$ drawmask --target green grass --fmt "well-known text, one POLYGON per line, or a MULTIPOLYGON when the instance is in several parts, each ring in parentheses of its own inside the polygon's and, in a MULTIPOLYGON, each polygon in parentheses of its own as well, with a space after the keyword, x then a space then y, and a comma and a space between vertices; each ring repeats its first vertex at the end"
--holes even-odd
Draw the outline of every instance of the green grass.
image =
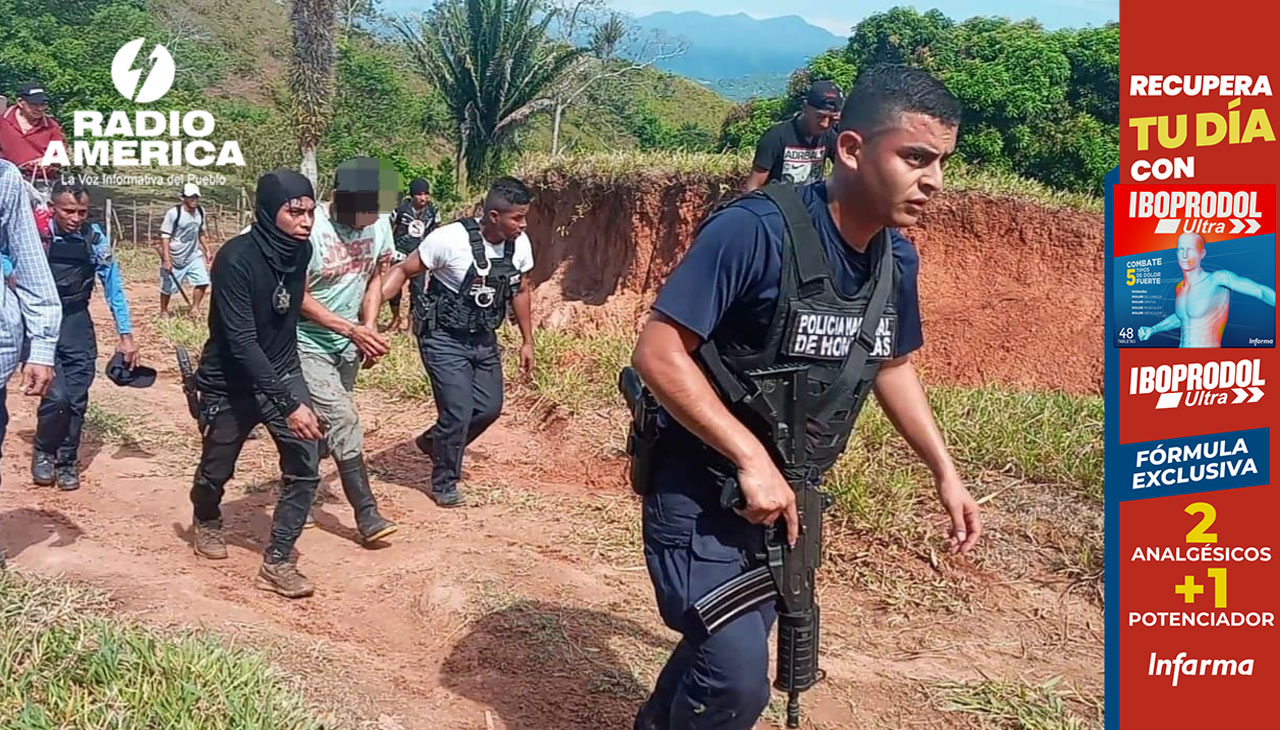
MULTIPOLYGON (((532 384, 525 381, 519 367, 520 336, 515 327, 505 326, 498 332, 503 351, 503 369, 508 395, 523 396, 548 402, 572 415, 612 406, 615 400, 617 371, 629 360, 632 342, 628 339, 610 334, 588 337, 560 331, 541 330, 536 333, 535 362, 532 384)), ((374 367, 360 372, 356 389, 378 391, 397 398, 430 401, 431 389, 413 335, 396 333, 389 336, 391 352, 374 367)))
MULTIPOLYGON (((751 160, 747 155, 698 153, 665 151, 648 153, 632 151, 621 151, 588 155, 554 156, 539 153, 527 155, 520 160, 514 173, 530 182, 546 184, 557 179, 589 183, 608 188, 633 184, 640 180, 674 184, 696 180, 710 180, 728 183, 743 179, 750 172, 751 160)), ((611 190, 611 194, 624 194, 624 190, 611 190)))
POLYGON ((136 284, 152 283, 158 293, 159 255, 152 246, 117 244, 114 248, 114 255, 119 266, 125 282, 136 284))
POLYGON ((1104 213, 1104 200, 1099 196, 1056 189, 1037 181, 1019 176, 1015 173, 971 166, 958 159, 947 166, 945 182, 947 189, 958 192, 969 192, 1012 197, 1029 201, 1054 209, 1072 209, 1100 215, 1104 213))
MULTIPOLYGON (((991 471, 1037 483, 1067 484, 1086 498, 1100 504, 1103 497, 1103 407, 1101 398, 1040 391, 1015 391, 994 386, 976 388, 944 387, 929 388, 928 395, 935 418, 962 475, 971 481, 991 471)), ((864 409, 845 454, 828 476, 828 487, 837 501, 860 527, 884 535, 900 526, 902 520, 911 517, 911 506, 924 485, 931 485, 931 476, 901 438, 873 398, 864 409)))
POLYGON ((425 373, 414 336, 407 333, 383 333, 388 337, 391 349, 388 355, 371 368, 359 371, 356 383, 357 390, 375 390, 397 398, 427 400, 431 399, 430 383, 425 373))
MULTIPOLYGON (((598 333, 588 336, 560 330, 542 330, 535 333, 535 362, 533 376, 533 393, 572 415, 608 408, 619 401, 616 384, 618 371, 629 362, 634 340, 614 333, 598 333)), ((513 327, 503 328, 500 334, 504 349, 504 370, 510 381, 518 377, 519 334, 513 327)))
POLYGON ((130 728, 162 728, 178 730, 310 730, 317 727, 293 682, 272 666, 261 654, 226 644, 210 634, 190 631, 169 635, 108 615, 109 603, 102 593, 70 584, 27 577, 9 571, 0 575, 0 677, 0 730, 110 730, 130 728))
POLYGON ((105 441, 120 443, 137 442, 137 436, 128 418, 122 414, 101 405, 97 401, 92 401, 88 404, 85 414, 85 426, 105 441))
POLYGON ((204 319, 196 320, 186 316, 186 305, 179 305, 170 310, 172 316, 165 318, 158 318, 154 323, 156 329, 171 345, 186 347, 193 360, 198 357, 208 337, 207 321, 204 319))
MULTIPOLYGON (((747 152, 709 153, 616 151, 607 153, 561 156, 532 153, 521 158, 514 173, 532 183, 558 188, 565 180, 607 188, 611 194, 622 194, 617 188, 640 183, 715 182, 737 190, 751 169, 751 157, 747 152)), ((1021 199, 1053 209, 1072 209, 1100 215, 1104 211, 1101 197, 1056 190, 1038 182, 1009 173, 973 167, 956 160, 947 167, 946 190, 955 193, 977 193, 1021 199)))
POLYGON ((1101 727, 1101 709, 1099 700, 1091 700, 1072 693, 1058 690, 1056 679, 1037 686, 991 680, 973 683, 944 683, 938 686, 944 711, 970 714, 978 717, 982 727, 1003 730, 1092 730, 1101 727), (1098 720, 1085 719, 1066 704, 1068 698, 1092 707, 1098 716, 1098 720))

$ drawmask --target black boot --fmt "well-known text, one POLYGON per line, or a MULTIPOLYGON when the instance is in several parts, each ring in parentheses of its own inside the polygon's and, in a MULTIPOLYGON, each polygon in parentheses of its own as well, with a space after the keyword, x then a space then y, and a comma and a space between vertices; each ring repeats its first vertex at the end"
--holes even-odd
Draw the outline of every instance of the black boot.
POLYGON ((397 526, 379 514, 374 496, 370 487, 366 468, 361 455, 338 463, 338 471, 344 494, 354 510, 358 531, 364 544, 368 545, 397 531, 397 526))
POLYGON ((53 454, 48 453, 37 450, 33 450, 31 470, 32 479, 35 484, 43 486, 49 486, 54 484, 55 480, 55 458, 53 454))

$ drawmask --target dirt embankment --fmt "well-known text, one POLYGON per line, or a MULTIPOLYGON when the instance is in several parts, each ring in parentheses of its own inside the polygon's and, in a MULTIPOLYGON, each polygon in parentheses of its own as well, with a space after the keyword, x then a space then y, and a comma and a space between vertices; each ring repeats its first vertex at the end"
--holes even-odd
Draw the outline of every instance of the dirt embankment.
MULTIPOLYGON (((918 358, 931 382, 964 385, 991 383, 1083 393, 1101 393, 1103 366, 1103 217, 1070 209, 1050 209, 1018 200, 975 193, 946 193, 932 204, 919 225, 903 232, 916 243, 921 255, 920 287, 926 343, 918 358)), ((614 183, 579 182, 550 177, 532 180, 538 197, 531 211, 529 231, 535 250, 536 315, 543 326, 585 328, 622 324, 637 326, 658 289, 686 250, 696 226, 730 188, 716 180, 645 181, 625 187, 614 183)))

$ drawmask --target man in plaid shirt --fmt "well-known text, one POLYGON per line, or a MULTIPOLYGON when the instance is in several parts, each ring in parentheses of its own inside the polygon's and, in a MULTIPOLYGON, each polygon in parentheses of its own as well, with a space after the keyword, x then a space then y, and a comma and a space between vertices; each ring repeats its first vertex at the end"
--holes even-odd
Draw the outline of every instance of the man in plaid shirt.
MULTIPOLYGON (((53 364, 62 316, 61 304, 41 241, 38 235, 30 202, 17 167, 0 159, 0 254, 13 263, 12 287, 0 284, 0 448, 8 425, 8 411, 5 403, 9 378, 22 362, 24 395, 40 397, 44 395, 54 376, 53 364)), ((0 551, 0 568, 4 559, 0 551)))

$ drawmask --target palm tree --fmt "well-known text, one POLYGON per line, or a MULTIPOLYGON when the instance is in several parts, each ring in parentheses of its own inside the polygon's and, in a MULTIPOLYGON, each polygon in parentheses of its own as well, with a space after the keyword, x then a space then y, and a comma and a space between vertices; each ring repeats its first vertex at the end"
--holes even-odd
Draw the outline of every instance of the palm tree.
POLYGON ((417 28, 402 19, 394 24, 405 41, 420 72, 441 91, 454 125, 459 190, 465 189, 466 181, 480 178, 496 170, 504 152, 511 145, 513 132, 534 114, 555 104, 549 95, 584 52, 553 41, 546 30, 555 14, 546 12, 537 22, 533 16, 542 8, 538 0, 446 0, 435 7, 417 28))
POLYGON ((336 46, 335 41, 337 30, 335 0, 293 0, 291 17, 292 29, 292 53, 289 75, 293 103, 292 112, 302 154, 301 172, 318 188, 318 172, 316 151, 326 131, 331 117, 335 83, 336 46))

